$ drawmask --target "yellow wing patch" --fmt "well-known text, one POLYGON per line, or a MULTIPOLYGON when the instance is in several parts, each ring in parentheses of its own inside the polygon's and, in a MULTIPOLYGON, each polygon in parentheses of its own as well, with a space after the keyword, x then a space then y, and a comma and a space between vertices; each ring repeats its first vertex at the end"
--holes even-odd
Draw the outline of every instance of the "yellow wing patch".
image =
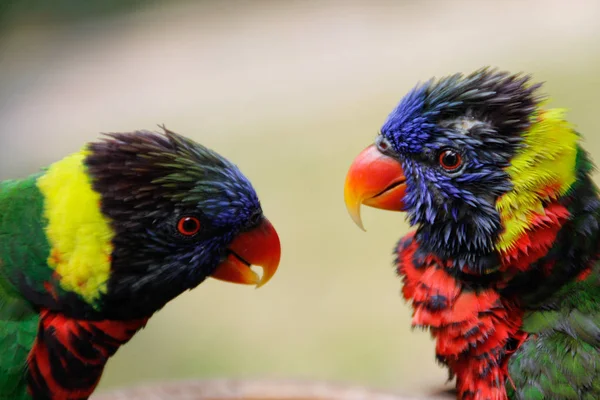
POLYGON ((497 249, 501 251, 510 250, 520 236, 524 234, 529 226, 530 216, 534 213, 544 214, 543 207, 543 202, 553 200, 565 194, 576 180, 575 165, 576 161, 578 136, 570 125, 564 118, 565 110, 559 109, 541 110, 531 128, 524 135, 524 147, 513 159, 510 166, 506 170, 510 177, 514 188, 501 197, 496 203, 496 207, 501 216, 504 229, 496 245, 497 249))
POLYGON ((87 154, 85 149, 51 165, 45 174, 38 179, 37 184, 45 199, 44 214, 48 222, 46 233, 51 249, 48 259, 48 264, 58 275, 62 289, 80 294, 86 302, 93 304, 107 289, 107 282, 110 272, 113 232, 108 221, 100 211, 100 195, 92 189, 90 179, 86 172, 83 162, 87 154))

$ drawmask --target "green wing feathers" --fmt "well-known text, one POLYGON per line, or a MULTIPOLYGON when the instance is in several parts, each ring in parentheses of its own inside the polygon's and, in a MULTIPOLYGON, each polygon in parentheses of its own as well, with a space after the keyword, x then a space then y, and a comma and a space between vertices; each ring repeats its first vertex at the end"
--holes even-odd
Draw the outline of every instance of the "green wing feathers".
MULTIPOLYGON (((31 312, 11 319, 0 318, 0 347, 2 350, 2 356, 0 359, 0 400, 14 400, 29 399, 26 388, 27 384, 26 380, 27 360, 28 355, 32 347, 37 331, 39 318, 37 314, 31 312)), ((3 302, 0 306, 0 312, 4 312, 5 305, 8 304, 3 302)))
POLYGON ((36 174, 24 180, 0 182, 0 259, 2 263, 0 267, 0 272, 5 280, 13 283, 13 287, 19 279, 24 279, 28 286, 39 292, 44 292, 43 283, 49 281, 53 272, 47 265, 50 248, 45 232, 47 222, 43 215, 44 200, 37 186, 37 179, 42 174, 36 174))
POLYGON ((600 296, 599 275, 597 270, 584 281, 571 283, 561 290, 556 297, 555 306, 553 310, 532 312, 525 317, 523 329, 532 334, 511 358, 509 362, 509 372, 512 382, 507 383, 507 389, 511 398, 518 399, 548 399, 552 398, 571 399, 600 399, 600 330, 600 306, 598 302, 600 296))
POLYGON ((0 358, 0 400, 20 400, 29 398, 26 391, 26 378, 27 358, 36 336, 39 317, 37 312, 19 293, 17 283, 21 277, 28 280, 35 279, 43 270, 47 256, 47 246, 42 228, 43 222, 41 218, 42 199, 36 187, 35 176, 23 181, 8 181, 0 183, 0 350, 3 354, 0 358))

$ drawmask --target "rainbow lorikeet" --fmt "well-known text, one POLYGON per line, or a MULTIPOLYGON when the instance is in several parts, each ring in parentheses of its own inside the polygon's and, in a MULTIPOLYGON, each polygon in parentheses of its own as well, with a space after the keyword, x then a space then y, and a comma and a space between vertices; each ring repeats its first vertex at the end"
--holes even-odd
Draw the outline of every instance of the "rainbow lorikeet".
POLYGON ((404 211, 416 230, 400 240, 396 248, 397 271, 403 280, 403 296, 413 304, 413 326, 428 328, 436 341, 436 359, 449 368, 450 377, 456 377, 456 387, 459 399, 600 399, 600 284, 599 243, 600 199, 590 175, 593 167, 580 141, 581 137, 565 119, 563 110, 544 108, 540 85, 532 83, 530 77, 485 68, 466 76, 459 74, 421 84, 408 93, 387 118, 376 141, 358 156, 346 175, 345 202, 354 221, 361 227, 360 204, 382 209, 404 211))
POLYGON ((279 264, 280 246, 278 235, 264 215, 252 185, 236 166, 218 154, 186 138, 165 129, 164 134, 141 131, 130 133, 113 133, 25 179, 0 182, 0 377, 0 400, 46 399, 61 400, 87 399, 96 387, 108 359, 140 329, 157 310, 186 290, 194 288, 209 276, 237 283, 263 285, 273 276, 279 264), (262 278, 251 269, 250 265, 263 266, 262 278))

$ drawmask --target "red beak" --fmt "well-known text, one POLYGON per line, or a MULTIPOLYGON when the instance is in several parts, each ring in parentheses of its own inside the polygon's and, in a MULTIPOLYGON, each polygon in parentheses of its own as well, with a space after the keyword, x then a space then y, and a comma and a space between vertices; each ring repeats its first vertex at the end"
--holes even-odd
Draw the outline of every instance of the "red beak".
POLYGON ((228 249, 229 253, 226 259, 217 268, 211 276, 214 278, 234 283, 254 285, 259 287, 267 283, 275 273, 278 267, 281 253, 280 242, 277 232, 269 221, 265 217, 260 225, 250 231, 242 232, 233 240, 228 249), (261 277, 249 267, 252 265, 262 267, 263 273, 261 277))
POLYGON ((401 211, 405 208, 403 200, 406 188, 404 173, 400 162, 380 152, 374 144, 364 150, 356 157, 347 174, 344 191, 344 195, 346 206, 351 217, 360 228, 364 230, 360 214, 360 208, 362 204, 381 209, 397 211, 401 211))

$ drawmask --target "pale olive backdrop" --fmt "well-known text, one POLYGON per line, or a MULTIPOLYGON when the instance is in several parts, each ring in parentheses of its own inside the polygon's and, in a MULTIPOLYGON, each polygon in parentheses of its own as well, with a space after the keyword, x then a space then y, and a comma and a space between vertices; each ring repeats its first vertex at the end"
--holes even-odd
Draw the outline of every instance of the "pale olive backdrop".
POLYGON ((156 315, 144 329, 110 361, 100 387, 104 389, 146 381, 202 377, 314 378, 350 382, 412 393, 442 386, 447 373, 434 362, 433 345, 427 333, 410 330, 410 311, 399 295, 400 283, 393 270, 391 252, 396 240, 408 230, 401 214, 365 209, 366 234, 355 227, 345 212, 342 193, 345 173, 354 156, 372 141, 389 111, 418 81, 488 65, 534 74, 554 100, 552 105, 568 107, 571 121, 584 133, 588 150, 600 161, 600 1, 573 0, 489 1, 281 1, 147 2, 80 2, 9 1, 0 6, 0 179, 22 177, 74 151, 101 132, 156 128, 161 123, 230 157, 254 183, 266 213, 280 233, 283 251, 279 272, 269 284, 259 290, 209 280, 193 291, 181 296, 156 315))

